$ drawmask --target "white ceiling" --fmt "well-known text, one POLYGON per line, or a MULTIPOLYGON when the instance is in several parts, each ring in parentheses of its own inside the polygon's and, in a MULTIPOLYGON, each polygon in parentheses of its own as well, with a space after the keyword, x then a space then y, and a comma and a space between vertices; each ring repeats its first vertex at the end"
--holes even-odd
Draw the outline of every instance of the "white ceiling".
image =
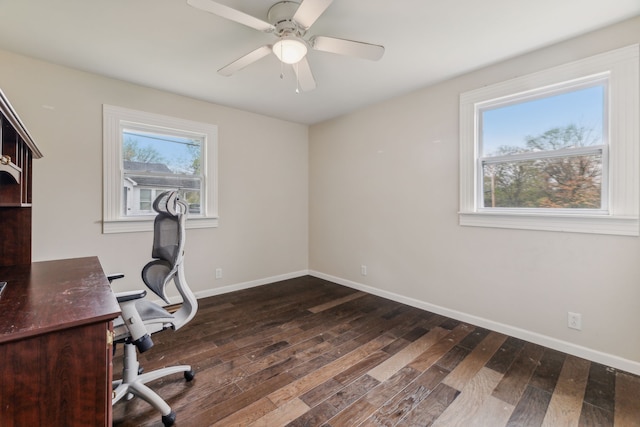
MULTIPOLYGON (((335 0, 310 29, 309 35, 323 35, 381 44, 387 49, 378 63, 313 50, 308 56, 318 87, 313 92, 295 94, 295 77, 291 69, 285 69, 285 78, 280 80, 280 62, 271 54, 230 77, 217 75, 218 69, 261 45, 274 42, 272 36, 188 6, 185 0, 0 0, 0 48, 71 67, 220 104, 305 124, 316 123, 395 96, 640 14, 640 0, 335 0)), ((222 3, 265 20, 269 7, 278 0, 217 0, 222 3)))

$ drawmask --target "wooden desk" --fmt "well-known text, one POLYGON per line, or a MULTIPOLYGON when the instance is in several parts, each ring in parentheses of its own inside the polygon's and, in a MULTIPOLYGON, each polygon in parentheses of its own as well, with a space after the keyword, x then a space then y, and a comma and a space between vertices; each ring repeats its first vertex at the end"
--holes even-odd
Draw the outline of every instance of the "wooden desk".
POLYGON ((3 427, 16 426, 111 426, 111 377, 112 345, 108 339, 112 330, 112 322, 121 312, 100 264, 96 257, 50 261, 0 268, 0 280, 9 284, 0 298, 0 423, 3 427))

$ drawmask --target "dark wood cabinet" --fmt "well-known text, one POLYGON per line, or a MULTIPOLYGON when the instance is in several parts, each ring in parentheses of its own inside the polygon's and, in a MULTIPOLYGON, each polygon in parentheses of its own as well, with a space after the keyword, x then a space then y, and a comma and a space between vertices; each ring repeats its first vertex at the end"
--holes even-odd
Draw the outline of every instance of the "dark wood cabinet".
POLYGON ((38 262, 20 266, 0 267, 0 278, 8 283, 0 299, 0 404, 0 423, 3 427, 18 426, 111 426, 112 322, 121 312, 97 257, 75 259, 38 262))
POLYGON ((0 241, 0 266, 6 266, 26 264, 31 263, 31 214, 32 192, 32 160, 43 156, 22 122, 2 92, 0 90, 0 222, 3 232, 3 237, 0 241))
POLYGON ((115 296, 97 258, 93 257, 32 263, 31 235, 32 231, 32 159, 43 157, 23 124, 0 90, 0 224, 3 228, 0 243, 0 282, 7 282, 0 296, 0 426, 111 426, 111 394, 113 321, 121 313, 115 296))

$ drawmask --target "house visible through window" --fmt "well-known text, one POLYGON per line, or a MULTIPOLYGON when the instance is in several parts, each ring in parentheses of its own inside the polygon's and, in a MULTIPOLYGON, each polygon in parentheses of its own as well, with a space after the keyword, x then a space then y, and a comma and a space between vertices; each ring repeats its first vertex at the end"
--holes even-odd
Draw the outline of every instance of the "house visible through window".
POLYGON ((103 229, 104 233, 151 230, 154 216, 153 202, 160 193, 167 190, 178 190, 181 198, 189 205, 187 228, 217 227, 217 127, 213 125, 105 105, 103 109, 104 131, 103 145, 104 153, 104 210, 103 229))
POLYGON ((123 129, 122 134, 123 182, 125 197, 123 209, 123 216, 149 215, 153 214, 152 203, 156 196, 164 191, 174 189, 178 190, 183 200, 189 204, 189 214, 201 214, 201 198, 203 179, 201 167, 203 140, 196 138, 187 138, 136 129, 131 127, 123 129))

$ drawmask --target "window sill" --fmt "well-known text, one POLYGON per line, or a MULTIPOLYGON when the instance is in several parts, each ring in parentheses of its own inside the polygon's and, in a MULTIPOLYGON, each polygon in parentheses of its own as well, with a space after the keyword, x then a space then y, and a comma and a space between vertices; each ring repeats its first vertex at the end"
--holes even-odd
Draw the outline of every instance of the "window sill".
POLYGON ((614 235, 635 236, 640 236, 640 222, 638 217, 628 217, 605 215, 565 215, 520 213, 490 212, 460 212, 459 217, 459 225, 467 226, 548 231, 614 235))
MULTIPOLYGON (((134 219, 126 219, 103 221, 103 234, 132 232, 153 231, 153 224, 154 216, 149 217, 142 217, 134 219)), ((186 220, 186 229, 213 228, 218 226, 218 217, 193 217, 186 220)))

